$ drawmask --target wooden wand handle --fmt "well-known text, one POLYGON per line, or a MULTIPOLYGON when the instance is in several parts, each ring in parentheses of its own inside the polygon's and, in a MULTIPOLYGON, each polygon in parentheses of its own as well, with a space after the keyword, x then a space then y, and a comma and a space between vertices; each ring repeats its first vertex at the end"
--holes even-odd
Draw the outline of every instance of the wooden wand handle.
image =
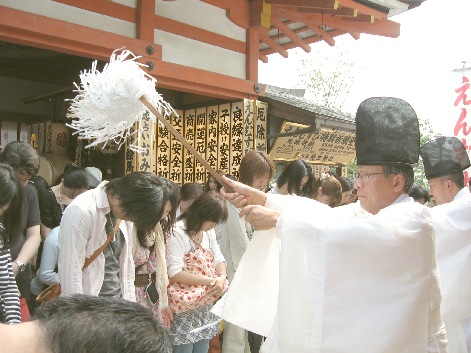
POLYGON ((197 152, 194 148, 167 120, 144 96, 140 96, 140 100, 158 119, 183 145, 210 174, 216 180, 230 193, 234 193, 233 189, 223 182, 221 175, 197 152))

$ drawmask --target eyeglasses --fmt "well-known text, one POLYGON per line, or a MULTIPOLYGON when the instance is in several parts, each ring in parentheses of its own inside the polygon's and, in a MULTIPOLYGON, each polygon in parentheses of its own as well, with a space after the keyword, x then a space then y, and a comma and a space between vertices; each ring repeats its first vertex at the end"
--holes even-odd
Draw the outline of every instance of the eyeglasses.
POLYGON ((359 173, 357 177, 357 180, 360 180, 363 184, 367 183, 372 175, 381 175, 379 174, 386 175, 391 173, 386 173, 382 172, 384 173, 359 173))

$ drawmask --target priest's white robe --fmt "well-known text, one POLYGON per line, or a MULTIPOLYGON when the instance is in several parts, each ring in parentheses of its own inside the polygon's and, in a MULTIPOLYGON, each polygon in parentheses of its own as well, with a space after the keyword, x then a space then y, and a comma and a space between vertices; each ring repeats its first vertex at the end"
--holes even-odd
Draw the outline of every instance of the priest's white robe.
POLYGON ((442 314, 446 329, 449 346, 449 353, 463 353, 471 352, 471 194, 465 186, 455 197, 452 202, 434 207, 430 210, 436 234, 437 259, 439 268, 442 293, 442 314))
MULTIPOLYGON (((241 262, 231 287, 223 300, 213 310, 227 321, 268 337, 261 351, 268 353, 353 353, 410 353, 427 352, 428 339, 439 337, 443 340, 443 327, 439 310, 441 300, 436 267, 436 257, 433 231, 427 209, 405 197, 373 216, 366 213, 356 204, 333 209, 311 200, 300 197, 269 195, 266 207, 284 211, 275 230, 256 233, 241 262)), ((440 352, 446 352, 445 342, 441 342, 440 352)))

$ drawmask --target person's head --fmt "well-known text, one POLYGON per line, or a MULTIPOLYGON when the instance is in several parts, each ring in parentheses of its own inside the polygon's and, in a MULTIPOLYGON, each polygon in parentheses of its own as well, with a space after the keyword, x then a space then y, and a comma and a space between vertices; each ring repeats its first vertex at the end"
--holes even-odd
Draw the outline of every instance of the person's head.
POLYGON ((69 163, 70 166, 66 168, 61 180, 62 184, 61 193, 68 198, 72 200, 76 197, 89 189, 90 187, 89 185, 90 177, 86 171, 71 163, 69 163))
POLYGON ((185 231, 189 234, 194 234, 200 231, 207 231, 215 227, 218 223, 225 222, 228 216, 228 213, 225 201, 218 193, 212 191, 210 192, 206 192, 199 196, 179 218, 185 220, 185 231))
POLYGON ((424 168, 424 172, 429 184, 430 190, 430 194, 434 199, 437 205, 451 202, 458 193, 465 185, 463 171, 471 166, 467 151, 461 140, 455 137, 440 137, 423 144, 420 152, 423 160, 424 168))
POLYGON ((239 169, 239 181, 254 188, 265 191, 268 183, 273 177, 275 168, 272 160, 264 151, 249 151, 243 156, 239 169))
POLYGON ((3 219, 4 225, 0 231, 0 236, 4 247, 9 247, 15 245, 20 233, 20 218, 18 215, 20 211, 21 201, 21 192, 22 194, 21 186, 13 168, 9 165, 4 163, 0 163, 0 215, 3 219))
POLYGON ((165 189, 167 186, 163 183, 161 178, 151 173, 145 172, 133 172, 118 178, 113 179, 105 185, 105 190, 107 194, 110 205, 111 211, 115 217, 125 220, 135 222, 136 228, 145 232, 154 229, 162 217, 167 200, 165 189))
POLYGON ((400 166, 358 165, 358 175, 355 184, 357 191, 357 196, 360 202, 361 207, 369 213, 376 214, 382 209, 390 205, 400 196, 408 193, 413 183, 414 176, 412 167, 407 165, 400 166))
POLYGON ((324 174, 319 178, 315 177, 310 180, 311 185, 306 185, 305 189, 302 195, 305 197, 311 198, 317 201, 327 205, 331 207, 335 207, 339 206, 342 196, 342 190, 341 185, 338 179, 334 175, 328 174, 324 174))
POLYGON ((342 195, 340 203, 340 205, 344 205, 352 203, 355 199, 356 195, 353 194, 354 186, 354 181, 352 178, 346 177, 338 177, 338 179, 340 183, 342 191, 342 195))
POLYGON ((296 160, 289 163, 283 171, 278 178, 276 183, 278 188, 282 188, 286 185, 287 190, 289 194, 293 194, 300 195, 305 185, 310 185, 310 179, 314 178, 312 171, 312 167, 303 160, 296 160))
POLYGON ((48 228, 52 229, 60 225, 62 214, 60 207, 56 207, 57 203, 55 195, 50 191, 47 182, 42 176, 36 175, 31 178, 30 183, 35 187, 38 199, 39 206, 41 218, 41 222, 48 228), (50 215, 50 217, 44 217, 45 214, 50 215))
MULTIPOLYGON (((208 173, 208 175, 206 183, 204 189, 204 191, 212 191, 219 192, 222 187, 222 183, 221 185, 212 175, 208 173)), ((222 176, 223 174, 224 176, 224 172, 220 170, 218 170, 217 173, 222 176)))
POLYGON ((468 187, 471 193, 471 179, 470 179, 468 187))
POLYGON ((456 173, 428 179, 429 188, 430 188, 429 192, 430 196, 434 199, 436 205, 440 205, 451 202, 462 188, 464 187, 464 176, 462 171, 456 173))
POLYGON ((9 164, 15 171, 15 173, 22 186, 26 186, 30 178, 39 172, 39 156, 32 146, 27 143, 16 141, 7 144, 0 155, 0 162, 9 164))
POLYGON ((95 167, 84 167, 85 171, 87 172, 88 186, 89 189, 93 189, 97 187, 102 181, 102 173, 100 169, 95 167))
POLYGON ((194 201, 195 199, 203 193, 203 188, 201 184, 199 183, 184 183, 180 189, 180 209, 183 214, 194 201))
POLYGON ((413 171, 412 166, 418 163, 420 144, 420 135, 418 119, 414 110, 408 103, 401 99, 389 97, 374 97, 365 100, 359 105, 356 115, 356 140, 355 144, 358 168, 358 176, 355 182, 358 198, 361 207, 369 213, 376 214, 382 209, 390 205, 402 195, 408 193, 413 183, 413 171))
POLYGON ((109 297, 96 297, 80 295, 61 297, 47 302, 36 309, 33 319, 39 326, 44 336, 44 341, 49 347, 51 353, 133 353, 137 352, 160 353, 171 353, 171 344, 169 338, 160 324, 154 320, 151 313, 139 304, 121 299, 109 297))
POLYGON ((414 184, 411 189, 409 193, 410 198, 411 197, 417 202, 424 205, 428 203, 430 200, 430 196, 428 192, 423 186, 416 184, 414 184))

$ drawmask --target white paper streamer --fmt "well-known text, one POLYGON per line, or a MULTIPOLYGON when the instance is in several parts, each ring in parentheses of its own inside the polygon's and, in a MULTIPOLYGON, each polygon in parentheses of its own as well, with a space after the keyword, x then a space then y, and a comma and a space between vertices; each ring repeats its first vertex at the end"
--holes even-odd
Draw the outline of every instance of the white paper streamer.
MULTIPOLYGON (((129 136, 134 143, 143 131, 140 124, 144 114, 148 114, 152 121, 156 120, 155 116, 149 112, 140 100, 143 95, 164 117, 177 114, 170 104, 163 100, 162 96, 155 90, 156 79, 142 70, 143 64, 137 62, 138 57, 128 50, 117 49, 113 52, 110 58, 110 62, 106 64, 102 72, 97 70, 95 61, 89 71, 84 71, 80 73, 81 86, 75 83, 77 95, 72 101, 67 116, 73 120, 68 126, 75 129, 80 139, 89 139, 93 140, 86 148, 113 140, 120 147, 129 136), (134 128, 134 123, 139 122, 137 131, 134 128)), ((132 142, 130 148, 137 152, 146 152, 143 148, 132 142)))

